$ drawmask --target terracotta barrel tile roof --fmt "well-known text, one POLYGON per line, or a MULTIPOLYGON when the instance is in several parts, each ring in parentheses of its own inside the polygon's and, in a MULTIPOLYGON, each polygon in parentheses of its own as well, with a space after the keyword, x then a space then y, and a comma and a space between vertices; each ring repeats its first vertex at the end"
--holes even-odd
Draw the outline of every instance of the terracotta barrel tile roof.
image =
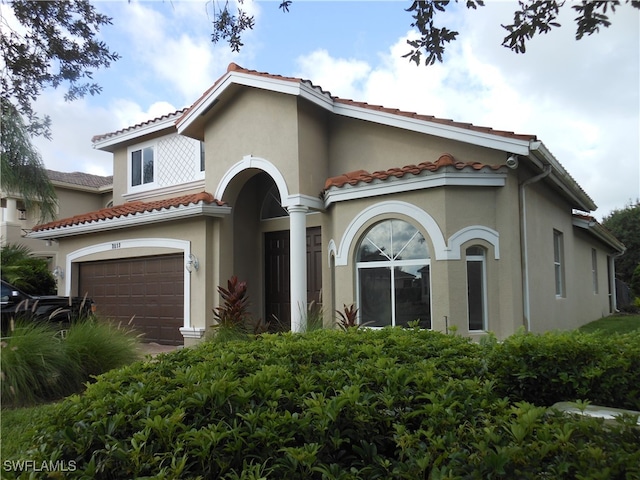
POLYGON ((232 62, 228 65, 227 73, 216 80, 213 85, 209 88, 188 108, 181 109, 154 119, 121 129, 113 132, 97 135, 92 138, 93 143, 108 139, 170 118, 175 118, 177 123, 202 102, 225 78, 229 73, 236 72, 244 74, 284 81, 305 84, 331 99, 335 104, 342 104, 403 117, 413 118, 417 120, 441 124, 483 133, 523 140, 537 140, 537 136, 530 134, 519 134, 509 131, 495 130, 489 127, 477 126, 470 123, 459 122, 449 119, 438 118, 430 115, 426 115, 386 107, 334 96, 328 91, 306 79, 272 74, 244 68, 232 62))
MULTIPOLYGON (((331 98, 333 102, 386 113, 394 115, 412 118, 419 120, 442 124, 474 131, 522 140, 536 140, 537 136, 530 134, 518 134, 508 131, 495 130, 489 127, 477 126, 470 123, 457 122, 449 119, 442 119, 428 115, 423 115, 394 108, 389 108, 382 106, 369 104, 364 102, 341 98, 333 95, 319 86, 313 84, 310 80, 294 77, 271 74, 267 72, 261 72, 244 68, 233 62, 228 65, 227 73, 235 72, 290 82, 303 83, 308 85, 322 94, 331 98)), ((212 90, 225 78, 223 75, 193 103, 191 107, 182 111, 182 117, 186 116, 188 112, 194 108, 207 97, 212 90)))
POLYGON ((391 177, 401 178, 407 174, 417 175, 426 171, 435 172, 444 167, 450 166, 458 170, 466 168, 471 168, 474 170, 479 170, 487 168, 495 171, 504 165, 493 165, 483 164, 479 162, 458 162, 451 154, 442 154, 436 162, 423 162, 417 165, 409 165, 402 167, 395 167, 387 170, 370 173, 364 170, 359 170, 328 178, 325 183, 325 191, 332 187, 340 188, 348 184, 353 186, 361 182, 365 183, 369 183, 375 180, 385 180, 391 177))
POLYGON ((168 199, 147 202, 139 201, 128 202, 124 204, 66 218, 35 226, 32 231, 40 231, 88 223, 142 213, 201 203, 223 206, 224 202, 217 200, 209 192, 202 192, 168 199))
POLYGON ((187 109, 185 108, 168 114, 163 115, 147 121, 139 123, 135 125, 126 127, 122 129, 116 131, 103 134, 96 135, 92 137, 92 144, 102 140, 119 135, 120 134, 137 129, 141 127, 151 125, 157 122, 168 119, 172 117, 178 117, 182 115, 187 109))
POLYGON ((361 102, 337 97, 332 97, 334 102, 351 105, 359 107, 405 117, 414 118, 419 120, 462 128, 483 133, 524 140, 537 140, 536 135, 530 134, 519 134, 509 131, 496 130, 489 127, 479 126, 469 123, 459 122, 449 119, 438 118, 430 115, 425 115, 377 105, 372 105, 365 102, 361 102))

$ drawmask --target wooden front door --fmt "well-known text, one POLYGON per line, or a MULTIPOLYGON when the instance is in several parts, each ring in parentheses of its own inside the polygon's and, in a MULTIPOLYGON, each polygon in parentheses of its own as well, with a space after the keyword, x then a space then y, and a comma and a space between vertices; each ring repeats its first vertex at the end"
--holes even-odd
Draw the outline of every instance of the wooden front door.
MULTIPOLYGON (((265 233, 265 320, 270 323, 270 331, 287 331, 291 329, 290 276, 290 231, 282 231, 265 233)), ((321 254, 322 248, 320 227, 307 228, 307 302, 313 301, 317 304, 321 304, 322 272, 321 254)))

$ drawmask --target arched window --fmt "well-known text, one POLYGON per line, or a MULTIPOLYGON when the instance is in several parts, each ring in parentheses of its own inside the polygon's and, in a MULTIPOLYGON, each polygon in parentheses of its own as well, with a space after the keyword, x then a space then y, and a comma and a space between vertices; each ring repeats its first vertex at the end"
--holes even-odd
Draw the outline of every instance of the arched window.
POLYGON ((274 184, 269 190, 263 202, 261 210, 261 220, 265 220, 275 218, 288 217, 288 212, 281 204, 279 193, 277 188, 274 184))
POLYGON ((466 249, 467 275, 468 324, 469 331, 483 331, 487 330, 486 320, 486 287, 485 248, 475 245, 466 249))
POLYGON ((369 229, 358 246, 356 264, 358 288, 358 304, 361 323, 372 327, 395 326, 406 326, 408 322, 418 321, 421 328, 431 328, 431 320, 430 257, 427 243, 423 235, 412 225, 403 220, 384 220, 369 229))

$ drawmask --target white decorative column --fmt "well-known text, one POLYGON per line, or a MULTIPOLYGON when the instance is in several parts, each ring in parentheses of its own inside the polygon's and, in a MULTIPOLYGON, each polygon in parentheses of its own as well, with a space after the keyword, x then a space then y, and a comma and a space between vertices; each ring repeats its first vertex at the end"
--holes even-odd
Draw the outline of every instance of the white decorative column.
POLYGON ((7 197, 6 200, 6 206, 4 210, 3 220, 8 223, 12 223, 13 224, 17 223, 18 219, 17 212, 17 201, 15 198, 7 197))
POLYGON ((302 332, 306 330, 307 294, 307 270, 306 247, 306 215, 309 207, 299 205, 286 207, 289 213, 290 223, 290 283, 291 305, 291 330, 294 332, 302 332))

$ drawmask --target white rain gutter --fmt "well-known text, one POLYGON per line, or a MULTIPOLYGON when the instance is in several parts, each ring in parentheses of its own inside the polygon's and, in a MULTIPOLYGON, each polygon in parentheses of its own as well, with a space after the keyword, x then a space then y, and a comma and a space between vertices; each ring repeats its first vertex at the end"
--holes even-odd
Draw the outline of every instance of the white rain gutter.
POLYGON ((530 306, 529 277, 528 262, 528 255, 526 217, 526 202, 525 189, 526 187, 543 179, 551 173, 552 169, 552 164, 546 164, 542 173, 528 179, 521 183, 519 187, 520 228, 521 259, 522 265, 524 323, 527 332, 531 331, 530 306))

